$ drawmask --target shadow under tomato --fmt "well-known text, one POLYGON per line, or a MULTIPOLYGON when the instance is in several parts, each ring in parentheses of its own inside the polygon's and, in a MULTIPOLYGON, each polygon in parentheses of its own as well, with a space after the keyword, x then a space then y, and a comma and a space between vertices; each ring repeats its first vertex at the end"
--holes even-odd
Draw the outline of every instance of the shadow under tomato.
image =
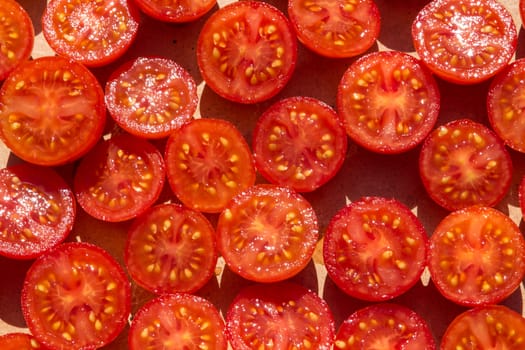
POLYGON ((518 39, 515 57, 516 57, 516 59, 524 58, 525 56, 525 31, 522 25, 519 29, 518 32, 518 39))
POLYGON ((41 18, 47 3, 46 0, 16 0, 28 13, 32 21, 34 29, 36 36, 42 32, 41 22, 41 18))
POLYGON ((4 323, 11 327, 22 328, 26 327, 24 318, 22 314, 20 301, 23 284, 26 273, 34 260, 17 260, 4 257, 0 257, 0 274, 2 277, 2 284, 0 288, 0 324, 4 323))

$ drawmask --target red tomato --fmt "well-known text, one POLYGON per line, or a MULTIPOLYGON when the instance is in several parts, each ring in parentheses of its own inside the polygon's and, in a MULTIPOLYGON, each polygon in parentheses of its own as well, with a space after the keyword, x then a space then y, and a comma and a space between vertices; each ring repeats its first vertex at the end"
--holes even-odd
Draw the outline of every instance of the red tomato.
POLYGON ((488 79, 505 67, 514 54, 517 46, 517 31, 512 16, 507 9, 496 0, 485 0, 481 2, 477 0, 438 0, 429 2, 418 14, 412 25, 412 36, 415 49, 420 58, 440 77, 453 83, 466 84, 474 84, 488 79))
POLYGON ((333 316, 326 302, 313 292, 300 285, 289 282, 282 282, 275 284, 256 284, 245 287, 239 292, 227 310, 226 319, 226 334, 234 350, 270 349, 298 349, 327 350, 331 349, 335 331, 333 316))
POLYGON ((521 180, 519 184, 518 190, 518 194, 519 204, 521 211, 523 217, 525 218, 525 175, 524 175, 521 180))
POLYGON ((404 306, 396 304, 373 304, 356 311, 349 316, 340 326, 337 332, 334 344, 334 349, 341 350, 364 350, 387 349, 420 350, 433 350, 437 349, 435 342, 429 327, 425 320, 414 311, 404 306))
POLYGON ((191 22, 203 16, 207 13, 217 4, 217 0, 185 0, 181 1, 175 0, 135 0, 138 7, 146 14, 160 21, 178 23, 191 22))
POLYGON ((351 64, 342 77, 338 87, 337 98, 337 110, 344 121, 347 133, 354 141, 365 148, 378 153, 399 153, 407 151, 418 145, 428 134, 433 128, 438 116, 440 103, 440 94, 436 83, 430 72, 415 58, 405 53, 396 51, 380 51, 363 56, 351 64))
POLYGON ((518 313, 502 305, 489 305, 491 306, 479 307, 467 310, 458 315, 448 326, 443 336, 440 350, 477 349, 506 349, 521 350, 525 349, 523 334, 525 334, 525 319, 518 313))
POLYGON ((520 0, 519 3, 519 12, 520 18, 522 22, 522 26, 523 26, 523 22, 525 22, 525 0, 520 0))
POLYGON ((0 81, 4 80, 15 68, 30 57, 33 48, 35 35, 33 25, 30 17, 26 10, 14 0, 0 0, 0 42, 2 43, 0 46, 0 81))
POLYGON ((110 78, 106 84, 105 91, 105 98, 108 109, 114 120, 124 129, 134 135, 147 138, 163 138, 186 122, 192 119, 197 107, 198 100, 196 83, 192 76, 179 64, 167 58, 140 57, 121 66, 110 78))
POLYGON ((253 158, 248 144, 236 126, 226 120, 218 119, 201 118, 190 121, 171 134, 166 144, 165 157, 167 175, 168 181, 174 193, 187 206, 195 210, 214 213, 222 211, 233 196, 254 184, 256 175, 253 158))
POLYGON ((131 276, 138 284, 155 293, 186 292, 190 293, 199 290, 213 275, 217 260, 215 231, 206 217, 199 212, 189 209, 177 204, 160 204, 151 208, 147 212, 135 219, 128 232, 125 251, 125 261, 127 269, 131 276))
POLYGON ((263 184, 253 186, 234 197, 218 218, 217 229, 218 249, 230 269, 234 272, 246 279, 259 282, 272 282, 286 279, 300 272, 309 262, 313 254, 318 238, 318 227, 316 214, 308 201, 291 189, 274 185, 263 184))
POLYGON ((290 20, 296 31, 299 40, 309 49, 323 56, 338 58, 356 56, 365 52, 375 43, 379 35, 381 24, 380 12, 374 0, 365 0, 347 1, 343 0, 331 1, 313 0, 315 1, 288 0, 288 12, 290 20))
POLYGON ((195 349, 222 350, 227 350, 227 342, 224 333, 225 327, 224 322, 215 306, 205 299, 199 296, 183 293, 164 294, 148 302, 139 309, 132 320, 128 340, 129 350, 195 349))
POLYGON ((210 16, 201 30, 197 45, 197 62, 202 75, 207 85, 219 95, 229 100, 242 103, 254 103, 269 99, 281 91, 290 79, 295 68, 297 57, 297 39, 292 27, 285 15, 273 6, 261 1, 237 1, 223 7, 210 16))
POLYGON ((96 218, 104 221, 117 222, 131 219, 146 211, 159 197, 165 181, 165 167, 162 155, 157 148, 145 140, 126 134, 120 134, 103 141, 94 147, 80 162, 75 174, 73 187, 78 203, 87 213, 96 218))
POLYGON ((519 285, 525 274, 525 241, 518 226, 507 216, 494 208, 474 206, 452 212, 439 223, 430 239, 429 266, 430 275, 434 283, 443 296, 452 301, 468 307, 497 303, 508 297, 519 285))
POLYGON ((346 293, 354 297, 365 300, 378 301, 391 299, 404 293, 418 282, 426 264, 428 239, 425 231, 420 221, 405 205, 394 199, 388 199, 380 197, 365 197, 348 205, 339 211, 331 220, 324 237, 323 248, 324 261, 329 277, 346 293))
POLYGON ((36 259, 28 271, 23 285, 21 301, 24 318, 30 331, 39 342, 52 349, 76 349, 93 350, 101 347, 113 341, 126 325, 130 310, 131 288, 124 271, 106 251, 92 244, 75 242, 63 244, 36 259))
POLYGON ((420 154, 419 165, 421 178, 425 188, 431 198, 439 205, 450 211, 474 205, 494 206, 505 196, 511 184, 512 172, 512 162, 509 154, 504 145, 494 132, 485 126, 468 119, 459 119, 441 126, 434 130, 423 143, 420 154))
POLYGON ((0 336, 0 349, 5 350, 46 350, 34 337, 29 334, 25 333, 8 333, 0 336))
POLYGON ((0 169, 0 254, 11 258, 22 259, 32 259, 62 242, 70 232, 73 226, 76 212, 76 202, 72 190, 62 177, 51 168, 22 163, 0 169))
POLYGON ((68 57, 91 67, 101 66, 114 61, 125 53, 135 39, 139 26, 140 14, 132 0, 49 0, 42 16, 42 30, 45 38, 50 47, 60 55, 68 57))
POLYGON ((10 74, 0 89, 0 130, 3 141, 15 155, 31 163, 42 165, 58 165, 74 161, 86 153, 101 138, 106 118, 106 108, 104 102, 104 93, 98 81, 89 70, 79 63, 60 57, 42 57, 22 64, 10 74))
POLYGON ((336 112, 329 106, 323 102, 313 98, 305 97, 293 97, 281 100, 270 107, 261 115, 253 132, 253 140, 254 158, 258 169, 266 179, 278 185, 289 186, 299 192, 313 191, 330 180, 341 167, 346 156, 347 142, 347 136, 344 128, 336 112))

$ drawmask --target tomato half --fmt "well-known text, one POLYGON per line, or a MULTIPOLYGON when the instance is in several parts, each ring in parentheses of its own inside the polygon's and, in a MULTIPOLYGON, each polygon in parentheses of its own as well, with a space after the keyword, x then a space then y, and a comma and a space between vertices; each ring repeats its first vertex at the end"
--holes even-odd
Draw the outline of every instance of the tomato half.
POLYGON ((331 1, 315 0, 311 1, 297 0, 288 0, 288 15, 300 41, 309 49, 321 55, 334 58, 351 57, 359 55, 368 50, 376 41, 379 35, 381 24, 380 12, 374 0, 363 0, 351 1, 343 0, 331 1))
POLYGON ((336 112, 329 106, 323 102, 314 98, 306 97, 294 97, 281 100, 268 108, 259 118, 253 133, 253 150, 256 167, 264 177, 273 183, 284 186, 289 186, 300 192, 312 191, 318 188, 333 178, 342 165, 346 155, 347 143, 347 136, 344 128, 336 112))
POLYGON ((165 182, 165 167, 162 155, 158 149, 146 140, 126 134, 121 134, 102 141, 91 150, 80 162, 75 174, 73 187, 75 195, 79 204, 89 215, 104 221, 117 222, 131 219, 146 211, 159 197, 165 182))
POLYGON ((420 175, 424 186, 430 197, 439 205, 450 211, 474 205, 494 206, 505 196, 511 184, 513 166, 510 156, 503 143, 492 130, 483 125, 468 119, 459 119, 440 126, 434 130, 425 141, 421 149, 419 161, 420 175))
POLYGON ((207 13, 217 4, 217 0, 136 0, 134 1, 140 9, 145 13, 155 19, 166 22, 181 23, 194 21, 203 16, 207 13))
POLYGON ((420 58, 440 77, 453 83, 466 84, 474 84, 488 79, 505 67, 514 54, 517 47, 517 31, 511 13, 501 4, 495 0, 489 0, 481 2, 477 0, 437 0, 429 3, 418 13, 412 25, 412 36, 415 49, 420 58))
POLYGON ((261 1, 237 1, 221 8, 211 15, 201 30, 197 45, 197 62, 202 75, 207 85, 219 95, 229 100, 242 103, 255 103, 269 99, 281 91, 290 79, 295 68, 297 57, 297 41, 296 36, 286 16, 279 10, 273 6, 261 1))
POLYGON ((428 134, 434 126, 439 113, 440 101, 440 94, 436 83, 430 72, 419 60, 408 54, 397 51, 381 51, 368 54, 353 62, 348 68, 340 80, 337 93, 337 111, 344 121, 347 133, 356 143, 372 151, 380 153, 399 153, 407 151, 417 146, 428 134))
POLYGON ((508 216, 493 208, 474 206, 452 212, 441 221, 435 229, 430 239, 429 266, 430 275, 437 289, 448 299, 462 305, 469 306, 483 305, 497 303, 509 296, 519 285, 525 274, 525 241, 517 225, 508 216))
POLYGON ((253 158, 249 146, 237 127, 232 123, 222 119, 201 118, 190 121, 171 134, 167 142, 165 152, 165 159, 168 182, 176 196, 188 207, 199 211, 215 213, 222 211, 233 196, 254 184, 256 175, 253 158))
POLYGON ((334 349, 343 350, 364 350, 387 349, 420 350, 433 350, 437 349, 436 345, 428 324, 423 318, 414 311, 404 306, 397 304, 384 304, 373 304, 358 310, 353 313, 339 326, 334 343, 334 349))
POLYGON ((145 288, 155 293, 194 292, 201 288, 213 275, 217 260, 215 230, 205 216, 198 212, 177 204, 160 204, 151 208, 142 215, 135 219, 128 232, 125 251, 125 262, 129 273, 136 282, 145 288))
POLYGON ((428 245, 427 235, 419 219, 402 203, 394 199, 388 199, 380 197, 366 197, 351 203, 337 212, 330 221, 324 237, 323 248, 323 255, 326 268, 329 276, 339 288, 349 295, 363 300, 378 301, 391 299, 404 293, 418 282, 426 264, 428 245))
POLYGON ((30 17, 26 10, 15 0, 0 0, 0 81, 2 81, 20 64, 30 57, 34 44, 34 38, 35 34, 33 25, 30 17))
POLYGON ((229 307, 226 316, 226 334, 234 350, 270 349, 274 349, 325 350, 331 349, 335 331, 333 316, 326 302, 313 292, 300 285, 289 282, 282 282, 275 284, 256 284, 245 287, 238 293, 229 307))
POLYGON ((41 167, 24 163, 0 169, 0 254, 11 258, 22 259, 32 259, 62 242, 70 232, 73 226, 76 213, 76 201, 72 190, 62 177, 51 168, 47 167, 41 167))
POLYGON ((106 110, 103 91, 95 76, 81 64, 61 57, 40 57, 26 62, 17 67, 4 82, 0 90, 0 130, 3 141, 15 155, 31 163, 42 165, 58 165, 74 161, 86 153, 101 138, 106 118, 106 110))
POLYGON ((87 243, 76 242, 63 244, 36 259, 26 275, 22 291, 21 301, 24 318, 30 331, 39 342, 52 349, 75 349, 94 350, 112 342, 125 327, 130 311, 131 288, 124 271, 109 253, 97 246, 87 243))
POLYGON ((140 19, 140 14, 132 0, 49 0, 46 6, 42 18, 42 30, 45 38, 50 47, 60 55, 67 57, 91 67, 101 66, 112 62, 124 54, 134 41, 138 31, 140 19))
POLYGON ((0 348, 3 350, 46 350, 46 348, 39 343, 33 336, 27 333, 8 333, 0 336, 0 348))
POLYGON ((524 177, 523 175, 519 184, 518 191, 518 193, 519 204, 521 211, 522 215, 525 219, 525 174, 524 177))
POLYGON ((132 321, 128 339, 129 350, 136 350, 201 349, 214 350, 227 350, 224 321, 215 306, 207 300, 199 296, 183 293, 161 295, 144 305, 137 311, 132 321))
POLYGON ((506 349, 521 350, 525 349, 525 341, 523 335, 525 332, 525 320, 520 314, 505 306, 501 305, 489 305, 491 306, 479 307, 467 310, 458 315, 448 326, 443 336, 441 346, 441 350, 473 349, 506 349))

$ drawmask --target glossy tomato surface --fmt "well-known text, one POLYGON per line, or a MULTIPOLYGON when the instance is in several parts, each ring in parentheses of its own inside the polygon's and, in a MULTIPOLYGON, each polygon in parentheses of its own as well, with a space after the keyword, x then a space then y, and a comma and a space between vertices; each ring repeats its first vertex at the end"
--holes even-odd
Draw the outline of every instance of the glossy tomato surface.
POLYGON ((519 285, 525 275, 525 241, 518 227, 511 218, 494 208, 474 206, 449 213, 436 227, 430 239, 429 265, 428 266, 432 280, 443 296, 452 301, 462 305, 469 306, 484 305, 497 303, 508 297, 519 285))
POLYGON ((0 336, 0 348, 3 350, 46 350, 46 348, 39 343, 31 334, 25 333, 16 332, 14 333, 7 333, 0 336))
POLYGON ((133 42, 138 32, 140 19, 139 14, 132 0, 49 0, 42 16, 42 30, 45 38, 50 47, 60 55, 67 57, 91 67, 101 66, 112 62, 124 54, 133 42))
POLYGON ((53 168, 36 166, 26 163, 0 168, 0 254, 11 258, 22 259, 33 259, 62 242, 70 232, 74 224, 76 213, 76 202, 73 192, 70 187, 64 180, 53 168))
POLYGON ((429 2, 417 15, 412 25, 412 36, 415 49, 420 58, 440 77, 453 83, 466 84, 474 84, 488 79, 504 68, 516 51, 517 43, 517 31, 511 13, 499 2, 495 0, 489 0, 481 2, 477 0, 438 0, 429 2))
POLYGON ((437 119, 440 107, 440 94, 436 83, 430 72, 419 60, 408 54, 397 51, 378 51, 361 57, 350 65, 340 80, 337 93, 337 111, 343 119, 347 133, 354 142, 369 150, 380 153, 391 154, 404 152, 418 146, 432 129, 437 119))
POLYGON ((283 280, 295 275, 307 265, 313 254, 319 236, 317 217, 313 208, 307 200, 296 192, 288 188, 275 185, 263 184, 253 186, 235 196, 218 218, 217 229, 218 249, 230 270, 249 280, 260 282, 273 282, 283 280))
POLYGON ((178 23, 182 23, 194 21, 208 13, 217 4, 216 0, 147 0, 135 0, 135 2, 142 11, 148 15, 160 21, 178 23))
POLYGON ((306 192, 315 190, 333 178, 341 167, 346 156, 347 144, 347 135, 340 119, 335 110, 325 103, 317 99, 308 97, 291 97, 279 101, 268 108, 259 118, 253 133, 253 150, 256 167, 263 175, 267 179, 273 183, 284 186, 289 186, 298 192, 306 192))
POLYGON ((375 1, 371 0, 346 1, 344 0, 330 1, 316 0, 312 1, 294 0, 288 0, 288 15, 300 41, 311 50, 321 55, 335 58, 352 57, 363 53, 373 46, 379 36, 381 25, 381 16, 375 1))
POLYGON ((21 300, 24 318, 30 331, 38 341, 51 349, 96 349, 112 342, 125 327, 130 311, 131 288, 124 271, 109 253, 94 244, 76 242, 63 244, 36 259, 28 271, 24 281, 21 300))
POLYGON ((298 349, 327 350, 331 349, 335 331, 335 327, 333 317, 327 303, 315 293, 298 284, 287 282, 282 282, 274 284, 256 284, 245 287, 237 294, 227 311, 226 318, 226 334, 234 350, 247 350, 271 347, 275 349, 298 349))
POLYGON ((41 165, 58 165, 74 161, 86 153, 101 138, 106 118, 106 110, 104 102, 104 93, 99 83, 93 74, 81 64, 58 56, 50 56, 27 61, 16 68, 4 82, 0 90, 0 129, 2 140, 11 151, 20 158, 28 162, 41 165))
POLYGON ((513 166, 509 153, 500 138, 489 128, 481 124, 468 119, 458 119, 434 129, 424 142, 420 152, 419 166, 421 179, 428 194, 437 204, 451 211, 474 205, 494 206, 506 195, 511 184, 513 166))
POLYGON ((380 197, 365 197, 346 206, 338 211, 330 221, 324 237, 323 248, 323 256, 328 275, 338 287, 348 294, 359 299, 374 301, 382 301, 391 299, 404 293, 418 282, 426 264, 428 245, 427 235, 420 220, 403 204, 397 200, 380 197))
POLYGON ((214 12, 208 19, 200 32, 197 45, 197 62, 202 75, 207 85, 219 95, 229 100, 242 103, 256 103, 269 99, 281 91, 290 79, 295 68, 297 59, 297 41, 295 33, 286 16, 279 10, 270 4, 260 1, 239 1, 227 5, 214 12))

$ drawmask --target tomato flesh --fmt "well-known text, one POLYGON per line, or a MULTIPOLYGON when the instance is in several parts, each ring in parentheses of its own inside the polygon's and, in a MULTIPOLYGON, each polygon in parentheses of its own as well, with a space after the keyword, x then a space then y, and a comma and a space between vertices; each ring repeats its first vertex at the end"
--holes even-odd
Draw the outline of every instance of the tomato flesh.
POLYGON ((181 23, 192 22, 203 16, 207 13, 217 4, 217 0, 135 0, 138 7, 146 14, 158 20, 166 22, 181 23))
POLYGON ((4 350, 46 350, 34 337, 29 334, 25 333, 7 333, 0 336, 0 348, 4 350))

